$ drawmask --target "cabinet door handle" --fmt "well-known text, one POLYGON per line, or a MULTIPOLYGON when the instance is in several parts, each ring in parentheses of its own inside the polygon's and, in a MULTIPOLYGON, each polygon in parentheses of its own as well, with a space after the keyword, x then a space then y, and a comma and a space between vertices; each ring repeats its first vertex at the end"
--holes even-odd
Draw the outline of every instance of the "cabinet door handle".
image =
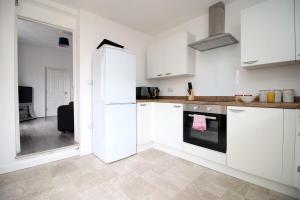
POLYGON ((183 106, 179 105, 175 105, 172 107, 177 108, 181 108, 183 106))
POLYGON ((159 77, 163 75, 161 74, 156 75, 159 77))
POLYGON ((144 106, 143 107, 147 105, 148 104, 140 104, 140 106, 144 106))
POLYGON ((165 75, 171 75, 173 73, 165 73, 165 75))
POLYGON ((257 60, 254 60, 250 61, 246 61, 242 63, 244 64, 253 64, 259 61, 257 60))
POLYGON ((238 109, 229 109, 229 111, 236 113, 244 112, 246 110, 238 109))
POLYGON ((297 171, 299 174, 300 172, 300 166, 298 166, 297 171))

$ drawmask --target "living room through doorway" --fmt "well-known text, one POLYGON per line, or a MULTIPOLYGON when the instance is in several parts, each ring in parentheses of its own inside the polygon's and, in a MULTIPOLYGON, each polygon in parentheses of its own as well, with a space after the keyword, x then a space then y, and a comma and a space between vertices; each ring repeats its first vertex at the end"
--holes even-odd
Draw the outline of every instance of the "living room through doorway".
POLYGON ((19 132, 20 143, 19 148, 17 145, 17 156, 26 155, 60 148, 76 144, 74 137, 74 122, 73 61, 73 49, 72 32, 67 31, 43 24, 19 18, 17 19, 18 37, 18 85, 20 133, 19 132))

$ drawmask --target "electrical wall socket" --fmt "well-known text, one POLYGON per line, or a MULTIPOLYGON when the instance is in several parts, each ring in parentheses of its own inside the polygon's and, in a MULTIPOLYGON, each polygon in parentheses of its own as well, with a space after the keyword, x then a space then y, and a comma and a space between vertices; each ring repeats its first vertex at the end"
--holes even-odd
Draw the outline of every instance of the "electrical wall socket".
POLYGON ((167 88, 167 92, 169 93, 173 93, 174 91, 174 89, 172 88, 167 88))
POLYGON ((93 81, 91 80, 87 80, 87 84, 91 86, 93 85, 93 81))

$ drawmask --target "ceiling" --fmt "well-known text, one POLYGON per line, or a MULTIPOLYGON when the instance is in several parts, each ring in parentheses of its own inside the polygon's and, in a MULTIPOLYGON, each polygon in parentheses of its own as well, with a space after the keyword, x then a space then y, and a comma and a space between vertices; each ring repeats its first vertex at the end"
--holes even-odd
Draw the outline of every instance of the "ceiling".
POLYGON ((39 23, 28 21, 29 20, 18 19, 17 21, 18 35, 18 42, 25 44, 42 47, 60 49, 58 50, 72 51, 72 33, 65 31, 49 26, 39 23), (70 46, 68 48, 60 47, 58 45, 58 39, 60 36, 68 38, 70 46))
MULTIPOLYGON (((76 9, 82 8, 88 10, 137 30, 141 31, 148 34, 154 35, 187 21, 208 12, 208 7, 221 0, 51 0, 76 9)), ((235 0, 223 0, 223 1, 226 4, 235 0)))

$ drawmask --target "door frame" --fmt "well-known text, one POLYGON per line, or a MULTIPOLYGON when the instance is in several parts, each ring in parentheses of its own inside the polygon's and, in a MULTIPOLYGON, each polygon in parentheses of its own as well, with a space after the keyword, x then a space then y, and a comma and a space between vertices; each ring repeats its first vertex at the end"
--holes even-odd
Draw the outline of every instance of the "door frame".
MULTIPOLYGON (((78 149, 80 149, 80 138, 79 127, 80 123, 79 108, 79 90, 80 86, 79 79, 79 71, 77 61, 77 41, 76 28, 72 29, 72 28, 63 27, 63 26, 46 22, 32 18, 20 15, 21 14, 16 14, 16 23, 18 19, 30 21, 52 27, 58 29, 70 32, 72 33, 72 45, 73 43, 72 50, 72 66, 72 75, 73 77, 71 78, 73 87, 73 91, 74 113, 74 141, 79 145, 78 149)), ((17 63, 16 61, 15 70, 16 68, 15 79, 15 89, 16 93, 15 98, 15 111, 16 121, 15 126, 16 130, 15 135, 16 136, 15 141, 15 157, 17 160, 17 155, 20 151, 20 132, 19 115, 18 90, 18 61, 17 63)), ((15 46, 17 50, 18 48, 18 29, 16 25, 15 38, 15 46)), ((15 56, 15 60, 17 61, 19 56, 17 52, 16 52, 15 56)), ((36 154, 36 156, 42 156, 42 154, 36 154)), ((35 155, 34 153, 33 156, 35 155)))
POLYGON ((45 117, 48 117, 47 107, 48 107, 47 105, 48 101, 47 88, 48 84, 47 73, 48 70, 55 70, 68 71, 69 73, 70 84, 69 87, 69 91, 68 91, 70 96, 69 100, 70 102, 72 98, 71 96, 73 93, 71 91, 73 82, 72 84, 71 72, 70 69, 66 68, 62 68, 48 67, 46 65, 45 70, 45 117))

